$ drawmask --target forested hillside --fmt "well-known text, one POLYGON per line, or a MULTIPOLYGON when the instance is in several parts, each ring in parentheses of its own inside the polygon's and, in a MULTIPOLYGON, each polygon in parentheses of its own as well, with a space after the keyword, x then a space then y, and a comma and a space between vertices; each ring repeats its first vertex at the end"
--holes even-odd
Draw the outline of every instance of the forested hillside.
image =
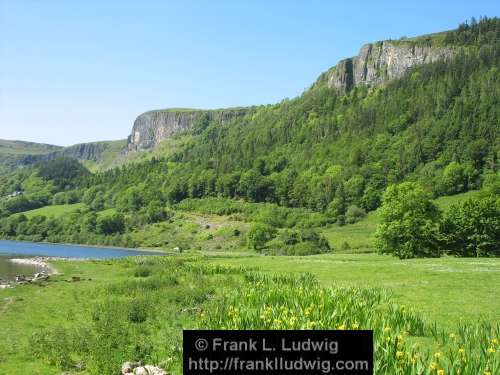
MULTIPOLYGON (((413 68, 400 78, 376 86, 358 85, 345 92, 329 86, 323 76, 299 97, 272 105, 256 107, 246 114, 221 123, 202 116, 190 132, 181 134, 183 142, 165 157, 158 156, 94 174, 65 160, 54 161, 17 172, 1 180, 0 195, 4 196, 22 190, 23 195, 2 201, 2 217, 49 204, 85 203, 89 210, 86 224, 79 218, 71 231, 95 231, 96 211, 113 208, 117 212, 102 235, 130 232, 146 224, 168 219, 164 206, 174 205, 188 198, 206 198, 233 199, 272 204, 290 208, 290 212, 308 213, 315 224, 306 224, 300 219, 303 228, 335 222, 340 225, 358 220, 367 212, 380 207, 382 194, 388 185, 405 181, 414 181, 435 197, 479 189, 486 183, 491 185, 498 177, 500 150, 500 19, 494 18, 462 25, 456 30, 431 36, 395 41, 412 46, 425 45, 435 48, 453 49, 451 57, 413 68), (59 164, 53 174, 55 161, 59 164)), ((15 236, 18 217, 4 220, 3 236, 15 236)))

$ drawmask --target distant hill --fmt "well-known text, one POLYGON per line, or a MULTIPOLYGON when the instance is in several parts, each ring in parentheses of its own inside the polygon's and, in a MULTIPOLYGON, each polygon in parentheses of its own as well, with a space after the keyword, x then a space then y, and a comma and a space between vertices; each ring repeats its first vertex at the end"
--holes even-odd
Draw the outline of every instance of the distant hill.
POLYGON ((19 161, 28 156, 35 156, 46 155, 50 153, 60 151, 62 147, 53 145, 29 142, 12 140, 0 140, 0 174, 9 172, 14 168, 19 165, 19 161))
POLYGON ((7 155, 13 156, 18 155, 36 155, 45 154, 57 151, 62 149, 64 147, 47 144, 38 143, 21 141, 13 140, 0 140, 0 156, 7 155))
POLYGON ((126 140, 93 142, 74 145, 66 147, 22 141, 0 140, 0 174, 5 174, 17 168, 31 165, 35 163, 54 159, 60 156, 65 156, 74 158, 80 161, 91 170, 106 169, 113 166, 120 156, 126 145, 126 140))

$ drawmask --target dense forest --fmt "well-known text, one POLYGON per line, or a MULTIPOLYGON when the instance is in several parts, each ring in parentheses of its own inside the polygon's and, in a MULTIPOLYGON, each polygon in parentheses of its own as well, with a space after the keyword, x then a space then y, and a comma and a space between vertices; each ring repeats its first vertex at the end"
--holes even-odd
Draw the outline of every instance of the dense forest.
MULTIPOLYGON (((1 201, 0 235, 4 237, 80 242, 93 233, 96 242, 134 246, 127 233, 139 226, 170 219, 170 209, 192 199, 209 198, 227 200, 225 205, 243 207, 246 202, 266 204, 284 216, 274 224, 262 222, 253 231, 265 239, 274 238, 273 228, 311 228, 334 223, 341 225, 355 222, 382 204, 384 192, 388 186, 408 181, 418 184, 429 197, 455 194, 498 184, 500 149, 500 18, 486 18, 460 25, 458 29, 433 37, 419 38, 402 43, 427 43, 437 48, 444 45, 453 47, 453 58, 415 67, 403 77, 378 87, 356 87, 346 93, 337 92, 320 79, 300 96, 272 105, 256 107, 245 116, 236 118, 221 125, 202 119, 191 133, 182 135, 189 141, 172 155, 124 165, 104 172, 90 173, 74 159, 62 158, 18 170, 0 179, 0 196, 4 197, 15 192, 23 193, 1 201), (20 212, 52 204, 67 204, 85 202, 86 209, 72 218, 59 219, 27 218, 20 212), (115 214, 101 217, 95 213, 110 208, 116 209, 115 214), (300 217, 291 224, 285 224, 288 216, 300 217)), ((316 234, 288 233, 281 243, 313 242, 324 251, 328 250, 324 240, 316 234)), ((259 240, 253 246, 259 248, 259 240)))

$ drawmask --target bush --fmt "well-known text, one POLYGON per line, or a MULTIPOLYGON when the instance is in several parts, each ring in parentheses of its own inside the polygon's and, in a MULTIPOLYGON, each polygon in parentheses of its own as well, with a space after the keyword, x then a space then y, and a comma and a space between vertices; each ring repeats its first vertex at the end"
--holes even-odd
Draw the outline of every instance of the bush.
POLYGON ((316 231, 311 229, 293 230, 283 229, 274 240, 270 241, 265 251, 266 254, 279 255, 310 255, 319 254, 331 251, 328 241, 316 231))
POLYGON ((346 221, 351 224, 356 222, 360 220, 366 215, 366 211, 363 209, 355 205, 352 205, 348 207, 346 214, 346 221))
POLYGON ((247 245, 255 250, 261 249, 265 246, 266 242, 270 241, 275 236, 276 230, 272 227, 268 225, 260 223, 255 223, 251 225, 251 226, 247 234, 247 245))
POLYGON ((135 277, 147 277, 151 275, 152 271, 153 270, 149 267, 145 266, 140 266, 136 267, 134 274, 135 277))
POLYGON ((286 245, 293 245, 299 242, 300 240, 300 236, 298 231, 285 229, 286 230, 281 231, 280 235, 279 236, 280 240, 286 245))
POLYGON ((133 323, 141 323, 147 320, 149 314, 148 309, 150 308, 146 300, 140 299, 135 299, 130 302, 128 314, 128 320, 133 323))
POLYGON ((346 216, 344 215, 338 215, 336 219, 337 224, 340 226, 344 226, 346 223, 346 216))
POLYGON ((343 251, 347 251, 351 249, 351 248, 350 244, 346 241, 344 241, 341 246, 341 250, 343 251))

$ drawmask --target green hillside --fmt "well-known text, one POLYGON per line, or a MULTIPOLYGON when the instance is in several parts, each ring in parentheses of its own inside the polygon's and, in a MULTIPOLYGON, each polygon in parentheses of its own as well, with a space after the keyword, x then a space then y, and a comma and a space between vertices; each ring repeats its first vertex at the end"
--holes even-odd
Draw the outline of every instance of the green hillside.
POLYGON ((93 171, 105 170, 118 165, 125 163, 126 159, 123 151, 126 146, 126 139, 122 140, 93 142, 64 147, 29 142, 17 141, 0 140, 0 175, 4 175, 8 174, 19 167, 29 167, 41 162, 53 159, 57 157, 70 157, 79 160, 88 168, 93 171))
POLYGON ((61 147, 52 145, 37 143, 20 141, 0 140, 0 155, 4 156, 7 155, 35 155, 46 154, 51 152, 56 151, 61 149, 61 147))
POLYGON ((3 174, 8 173, 13 170, 19 162, 27 156, 34 155, 45 155, 62 149, 61 147, 52 145, 21 141, 3 140, 0 139, 0 175, 3 174))

